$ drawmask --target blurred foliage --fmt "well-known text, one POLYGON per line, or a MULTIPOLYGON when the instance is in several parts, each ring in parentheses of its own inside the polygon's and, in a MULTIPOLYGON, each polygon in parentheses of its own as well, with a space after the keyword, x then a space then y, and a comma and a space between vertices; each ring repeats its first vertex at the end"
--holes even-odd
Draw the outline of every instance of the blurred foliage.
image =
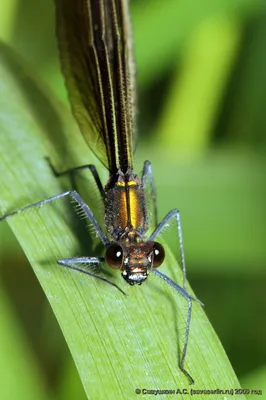
MULTIPOLYGON (((159 210, 161 218, 171 208, 178 207, 181 212, 189 279, 198 297, 204 301, 207 312, 226 350, 238 377, 252 389, 262 389, 265 375, 255 371, 265 371, 266 349, 265 291, 266 279, 265 269, 266 253, 265 182, 266 114, 264 109, 266 91, 266 3, 258 0, 203 0, 197 3, 191 0, 136 0, 131 2, 138 73, 139 99, 139 123, 140 141, 136 154, 138 168, 147 157, 152 162, 159 195, 159 210)), ((67 391, 60 383, 66 375, 73 377, 65 345, 50 311, 46 309, 44 296, 35 281, 17 244, 8 230, 2 224, 1 231, 2 283, 7 305, 3 303, 7 320, 21 327, 9 329, 22 331, 22 347, 26 335, 32 348, 28 366, 34 358, 49 388, 65 399, 67 391), (47 351, 41 348, 44 341, 47 351), (29 319, 29 312, 35 317, 29 319)), ((16 50, 62 100, 67 99, 59 67, 54 30, 53 2, 26 0, 1 0, 0 36, 16 50)), ((34 376, 36 386, 40 377, 34 376)))

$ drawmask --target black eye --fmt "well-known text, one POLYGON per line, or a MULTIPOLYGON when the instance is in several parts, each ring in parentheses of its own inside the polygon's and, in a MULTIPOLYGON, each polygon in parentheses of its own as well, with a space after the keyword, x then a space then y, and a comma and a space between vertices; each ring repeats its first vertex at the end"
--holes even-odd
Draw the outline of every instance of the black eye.
POLYGON ((113 269, 120 269, 122 265, 123 255, 123 250, 121 246, 120 245, 116 243, 112 243, 106 250, 105 259, 108 265, 113 269))
POLYGON ((163 263, 165 256, 165 252, 163 247, 160 243, 156 242, 154 242, 153 251, 153 268, 157 268, 158 267, 163 263))

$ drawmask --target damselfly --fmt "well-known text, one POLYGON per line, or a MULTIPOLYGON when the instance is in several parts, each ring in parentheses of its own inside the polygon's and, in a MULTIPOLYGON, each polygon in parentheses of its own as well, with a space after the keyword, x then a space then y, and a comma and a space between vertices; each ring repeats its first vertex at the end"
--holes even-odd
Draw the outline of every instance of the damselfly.
POLYGON ((71 172, 87 168, 91 171, 101 195, 105 210, 104 224, 109 235, 106 235, 90 209, 76 191, 68 191, 45 199, 3 216, 0 221, 32 208, 68 196, 76 202, 93 225, 106 250, 105 258, 88 256, 58 260, 58 264, 102 280, 116 287, 124 293, 115 283, 105 277, 76 266, 78 265, 107 263, 110 268, 120 270, 123 278, 131 285, 142 284, 151 272, 163 280, 184 297, 188 304, 185 338, 180 364, 180 368, 193 384, 194 380, 184 367, 188 343, 192 306, 192 300, 198 300, 186 292, 186 273, 180 216, 178 210, 171 210, 159 224, 157 215, 156 192, 150 163, 145 161, 142 176, 135 174, 133 167, 133 158, 135 135, 135 107, 136 103, 135 86, 135 71, 132 48, 131 30, 129 17, 128 0, 56 0, 57 34, 62 65, 73 113, 88 144, 109 171, 109 180, 103 187, 96 169, 91 165, 85 165, 72 169, 71 172), (171 221, 175 222, 177 235, 179 239, 179 257, 183 273, 183 288, 156 269, 164 262, 165 253, 163 246, 154 240, 171 221), (148 195, 151 200, 156 227, 151 235, 146 235, 149 227, 148 195), (147 193, 147 185, 151 190, 147 193))

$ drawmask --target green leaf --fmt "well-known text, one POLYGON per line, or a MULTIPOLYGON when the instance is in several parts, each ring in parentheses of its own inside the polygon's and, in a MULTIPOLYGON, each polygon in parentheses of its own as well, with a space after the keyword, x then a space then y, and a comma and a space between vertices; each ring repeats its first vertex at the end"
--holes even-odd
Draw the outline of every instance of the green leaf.
MULTIPOLYGON (((187 379, 177 366, 184 338, 187 310, 186 303, 181 296, 153 274, 146 283, 137 287, 130 287, 122 279, 119 273, 111 277, 129 296, 124 296, 110 285, 58 266, 55 260, 73 256, 91 255, 90 250, 100 242, 88 233, 86 245, 82 246, 84 238, 77 229, 78 223, 73 214, 70 202, 66 198, 8 219, 9 224, 28 258, 55 314, 73 357, 88 398, 107 399, 127 399, 135 397, 135 389, 191 389, 187 379)), ((65 190, 67 181, 54 178, 44 158, 48 154, 58 169, 93 162, 99 165, 87 148, 70 114, 51 101, 51 95, 42 89, 27 74, 7 48, 2 45, 0 69, 0 110, 0 140, 1 162, 0 181, 1 193, 0 204, 1 212, 5 213, 65 190)), ((240 386, 225 353, 201 306, 194 302, 186 365, 187 370, 194 377, 196 384, 192 389, 228 389, 240 386)), ((178 283, 182 283, 182 274, 173 257, 169 253, 161 271, 175 279, 178 283)), ((87 191, 89 205, 94 209, 99 207, 89 184, 87 191)), ((206 395, 197 395, 197 399, 206 399, 206 395)), ((212 399, 220 399, 221 395, 212 395, 212 399)), ((185 394, 178 398, 188 398, 185 394)))
POLYGON ((14 399, 27 400, 44 399, 48 398, 44 383, 33 356, 30 350, 30 346, 25 337, 17 320, 14 312, 5 292, 1 280, 0 282, 0 351, 1 355, 0 360, 0 372, 1 398, 6 399, 14 399))
POLYGON ((255 395, 262 395, 266 390, 266 368, 265 364, 258 368, 257 368, 241 378, 242 387, 247 389, 247 399, 251 399, 255 395))

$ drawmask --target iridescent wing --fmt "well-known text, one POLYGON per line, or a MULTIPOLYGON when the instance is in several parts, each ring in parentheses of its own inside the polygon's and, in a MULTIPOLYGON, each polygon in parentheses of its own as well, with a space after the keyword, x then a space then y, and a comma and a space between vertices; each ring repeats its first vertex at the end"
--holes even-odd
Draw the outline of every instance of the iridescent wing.
POLYGON ((57 33, 62 67, 73 113, 88 144, 104 165, 108 167, 111 173, 120 169, 124 172, 132 167, 133 158, 135 123, 135 70, 132 49, 132 40, 128 6, 128 0, 55 0, 56 6, 57 33))

